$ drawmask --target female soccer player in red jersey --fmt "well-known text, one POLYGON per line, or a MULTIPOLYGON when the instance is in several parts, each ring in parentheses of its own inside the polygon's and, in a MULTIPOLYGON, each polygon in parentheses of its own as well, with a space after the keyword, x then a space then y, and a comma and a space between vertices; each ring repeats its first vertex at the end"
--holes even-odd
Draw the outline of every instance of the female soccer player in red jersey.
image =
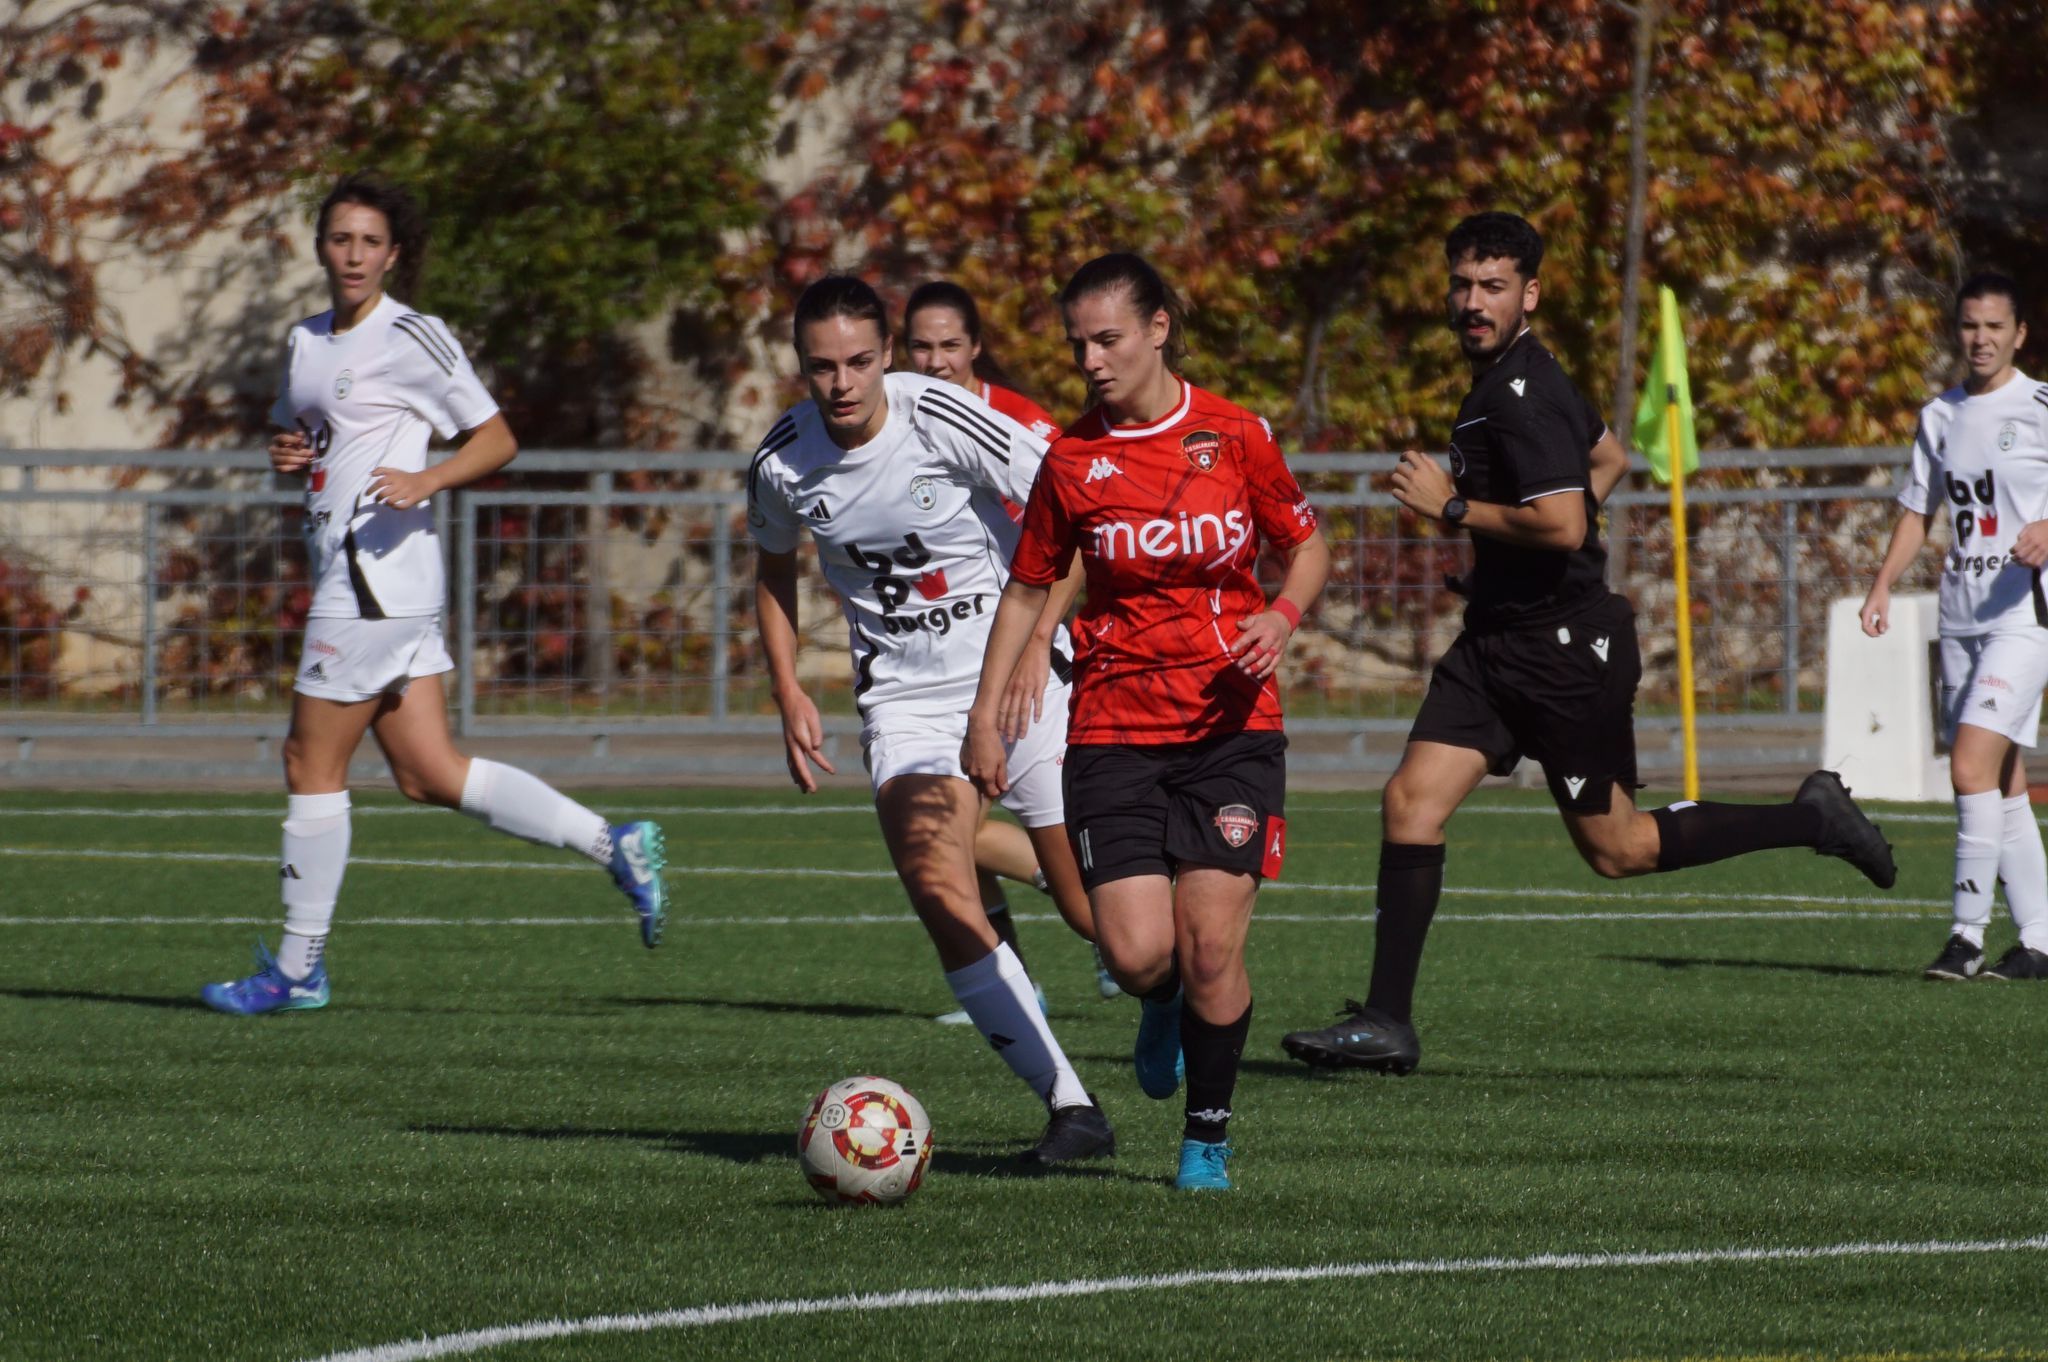
MULTIPOLYGON (((904 338, 914 369, 963 388, 1048 442, 1058 437, 1061 429, 1033 400, 1005 385, 1009 379, 983 340, 979 308, 969 291, 950 281, 929 281, 914 289, 905 307, 904 338)), ((998 875, 1033 884, 1053 897, 1064 919, 1092 942, 1092 914, 1062 826, 1025 831, 1010 823, 986 818, 976 835, 975 854, 982 901, 999 936, 1022 955, 998 875)), ((1043 717, 1043 697, 1054 666, 1049 637, 1041 630, 1027 647, 1005 694, 1005 710, 1029 711, 1033 722, 1043 717)), ((1080 589, 1078 575, 1054 589, 1047 618, 1064 619, 1080 589)), ((1103 998, 1120 996, 1121 990, 1095 951, 1098 991, 1103 998)), ((964 1024, 969 1020, 963 1010, 942 1015, 941 1022, 964 1024)), ((1012 515, 1021 520, 1022 508, 1011 505, 1012 515)))
POLYGON ((1141 1088, 1154 1099, 1172 1096, 1185 1056, 1186 1118, 1176 1187, 1228 1189, 1227 1120, 1252 1006, 1243 950, 1259 881, 1280 872, 1284 851, 1285 734, 1273 675, 1287 640, 1324 585, 1330 559, 1315 516, 1262 418, 1182 380, 1175 369, 1183 351, 1177 300, 1146 261, 1120 252, 1085 264, 1061 293, 1069 343, 1099 402, 1049 450, 1028 502, 1024 527, 990 637, 961 759, 971 778, 991 797, 1006 789, 1002 691, 1049 590, 1079 550, 1088 588, 1076 630, 1079 657, 1065 768, 1067 826, 1093 906, 1103 953, 1118 981, 1145 1004, 1133 1060, 1141 1088), (1287 561, 1281 593, 1268 604, 1253 573, 1262 539, 1287 561))

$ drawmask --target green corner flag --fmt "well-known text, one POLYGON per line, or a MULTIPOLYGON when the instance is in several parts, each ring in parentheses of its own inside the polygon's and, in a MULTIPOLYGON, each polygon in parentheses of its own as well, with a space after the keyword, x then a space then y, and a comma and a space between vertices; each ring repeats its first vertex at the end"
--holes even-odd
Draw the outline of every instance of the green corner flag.
POLYGON ((1671 482, 1670 447, 1667 405, 1674 387, 1679 408, 1680 440, 1683 451, 1683 471, 1689 474, 1699 467, 1693 408, 1686 365, 1685 346, 1675 294, 1668 286, 1660 286, 1658 346, 1635 416, 1634 444, 1646 459, 1658 484, 1671 482))

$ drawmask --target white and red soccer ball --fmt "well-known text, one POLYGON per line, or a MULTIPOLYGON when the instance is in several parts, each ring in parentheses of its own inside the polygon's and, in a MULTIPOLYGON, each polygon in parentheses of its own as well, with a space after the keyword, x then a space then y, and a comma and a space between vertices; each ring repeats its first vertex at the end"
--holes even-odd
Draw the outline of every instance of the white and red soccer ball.
POLYGON ((859 1075, 832 1084, 814 1098, 799 1129, 797 1145, 800 1164, 808 1182, 825 1200, 849 1204, 896 1204, 906 1199, 920 1186, 932 1152, 932 1127, 925 1109, 905 1088, 885 1078, 859 1075))

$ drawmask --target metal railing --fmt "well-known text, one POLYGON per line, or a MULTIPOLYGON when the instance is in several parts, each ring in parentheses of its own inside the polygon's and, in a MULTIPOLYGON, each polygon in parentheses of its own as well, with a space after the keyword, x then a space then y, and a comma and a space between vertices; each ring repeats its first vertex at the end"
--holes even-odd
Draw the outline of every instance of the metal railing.
MULTIPOLYGON (((271 477, 261 452, 0 451, 0 730, 26 757, 36 739, 111 735, 275 738, 284 730, 308 587, 298 486, 271 477)), ((600 750, 618 735, 713 737, 778 731, 752 636, 751 547, 743 524, 745 454, 522 453, 512 476, 435 500, 435 515, 451 559, 449 641, 460 671, 450 702, 458 732, 513 737, 585 736, 600 750)), ((1886 542, 1899 449, 1712 452, 1689 499, 1702 727, 1818 733, 1827 602, 1865 587, 1886 542), (1780 485, 1727 486, 1729 470, 1780 485), (1792 486, 1792 479, 1856 477, 1858 482, 1792 486)), ((1291 459, 1325 521, 1335 560, 1331 584, 1292 647, 1287 670, 1290 730, 1338 745, 1337 765, 1398 742, 1463 605, 1442 582, 1466 562, 1466 544, 1415 525, 1376 484, 1394 460, 1389 454, 1324 454, 1291 459)), ((1626 485, 1607 504, 1614 583, 1636 600, 1646 663, 1638 727, 1665 730, 1675 723, 1668 515, 1662 490, 1626 485)), ((843 624, 820 579, 806 568, 800 665, 836 734, 854 729, 843 624)), ((1937 560, 1928 552, 1907 587, 1931 583, 1937 560)), ((761 769, 779 767, 779 746, 762 743, 761 769)))

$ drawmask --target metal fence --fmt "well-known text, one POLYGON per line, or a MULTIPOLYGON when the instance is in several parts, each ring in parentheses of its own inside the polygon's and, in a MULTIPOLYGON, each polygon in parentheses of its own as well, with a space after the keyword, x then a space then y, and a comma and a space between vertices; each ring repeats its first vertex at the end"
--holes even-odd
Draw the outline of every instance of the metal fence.
MULTIPOLYGON (((310 602, 297 480, 274 480, 260 452, 0 451, 0 731, 26 760, 40 738, 275 737, 283 732, 305 610, 310 602)), ((510 476, 438 500, 434 510, 451 558, 449 640, 460 667, 451 702, 457 731, 470 735, 589 738, 599 751, 624 735, 719 738, 778 731, 752 629, 751 550, 744 528, 743 454, 524 453, 510 476)), ((1891 486, 1903 449, 1717 452, 1689 500, 1699 704, 1704 728, 1785 731, 1784 742, 1808 741, 1819 729, 1827 603, 1867 587, 1893 517, 1891 486)), ((1285 675, 1291 730, 1336 748, 1335 764, 1384 765, 1422 694, 1431 662, 1455 634, 1462 603, 1443 583, 1469 561, 1464 540, 1432 534, 1377 490, 1392 455, 1328 453, 1291 460, 1323 515, 1335 562, 1330 586, 1292 645, 1285 675)), ((1630 486, 1607 504, 1615 583, 1636 601, 1646 662, 1638 726, 1669 729, 1676 716, 1669 518, 1661 490, 1630 486)), ((800 670, 839 735, 854 728, 843 622, 815 572, 806 569, 800 670)), ((1927 552, 1906 587, 1930 585, 1939 559, 1927 552)), ((761 742, 755 765, 778 769, 779 745, 761 742)))

